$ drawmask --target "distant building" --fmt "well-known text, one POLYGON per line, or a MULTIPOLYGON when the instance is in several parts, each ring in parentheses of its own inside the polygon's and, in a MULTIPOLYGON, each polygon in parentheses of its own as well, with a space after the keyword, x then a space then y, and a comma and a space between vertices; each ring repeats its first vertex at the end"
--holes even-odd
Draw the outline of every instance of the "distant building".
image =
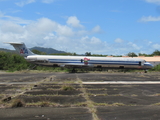
POLYGON ((160 56, 147 57, 143 56, 139 56, 136 58, 139 58, 143 59, 148 62, 155 66, 159 64, 160 64, 160 56))
MULTIPOLYGON (((159 64, 160 64, 160 56, 147 57, 143 56, 140 56, 136 57, 133 58, 139 58, 143 59, 148 62, 155 66, 159 64)), ((129 57, 127 56, 122 56, 125 57, 129 57)))

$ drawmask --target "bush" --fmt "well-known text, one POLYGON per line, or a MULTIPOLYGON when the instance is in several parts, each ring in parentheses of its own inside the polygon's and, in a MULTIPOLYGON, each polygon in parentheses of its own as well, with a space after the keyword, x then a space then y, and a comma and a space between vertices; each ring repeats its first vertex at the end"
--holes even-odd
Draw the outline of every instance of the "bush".
POLYGON ((27 69, 28 65, 29 65, 27 61, 21 56, 17 54, 15 54, 4 52, 0 52, 0 70, 16 71, 23 70, 23 69, 27 69))
POLYGON ((152 71, 160 71, 160 65, 159 65, 155 66, 155 67, 150 70, 152 71))

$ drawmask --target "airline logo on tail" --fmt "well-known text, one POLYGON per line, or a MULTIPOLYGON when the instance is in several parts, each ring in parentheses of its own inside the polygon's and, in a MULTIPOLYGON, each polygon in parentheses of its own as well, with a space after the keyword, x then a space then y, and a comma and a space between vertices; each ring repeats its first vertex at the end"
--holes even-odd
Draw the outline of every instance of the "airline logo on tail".
POLYGON ((28 50, 25 48, 21 48, 20 50, 20 54, 28 54, 28 50))

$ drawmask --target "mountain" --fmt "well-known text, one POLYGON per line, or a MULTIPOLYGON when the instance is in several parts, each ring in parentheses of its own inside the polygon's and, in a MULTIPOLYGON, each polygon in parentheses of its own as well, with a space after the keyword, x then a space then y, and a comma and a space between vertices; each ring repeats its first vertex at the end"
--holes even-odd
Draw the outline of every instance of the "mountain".
POLYGON ((2 48, 0 48, 0 51, 9 52, 15 53, 15 50, 11 50, 2 48))
POLYGON ((59 53, 67 53, 63 51, 59 51, 52 48, 48 48, 38 47, 32 47, 34 48, 30 48, 30 50, 37 50, 41 52, 45 52, 46 54, 59 53))
MULTIPOLYGON (((37 50, 41 52, 45 52, 46 54, 59 53, 67 53, 63 51, 59 51, 52 48, 48 48, 38 47, 32 47, 34 48, 30 48, 30 50, 37 50)), ((12 50, 1 48, 0 48, 0 51, 10 52, 14 53, 18 53, 14 50, 12 50)))

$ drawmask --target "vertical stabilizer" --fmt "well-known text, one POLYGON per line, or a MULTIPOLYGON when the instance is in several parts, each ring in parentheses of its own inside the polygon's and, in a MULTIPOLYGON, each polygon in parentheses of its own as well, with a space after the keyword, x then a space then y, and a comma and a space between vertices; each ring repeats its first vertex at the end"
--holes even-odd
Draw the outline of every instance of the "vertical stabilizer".
POLYGON ((34 53, 29 50, 25 45, 24 43, 16 43, 10 42, 7 44, 11 44, 21 56, 25 57, 29 55, 34 55, 34 53))

